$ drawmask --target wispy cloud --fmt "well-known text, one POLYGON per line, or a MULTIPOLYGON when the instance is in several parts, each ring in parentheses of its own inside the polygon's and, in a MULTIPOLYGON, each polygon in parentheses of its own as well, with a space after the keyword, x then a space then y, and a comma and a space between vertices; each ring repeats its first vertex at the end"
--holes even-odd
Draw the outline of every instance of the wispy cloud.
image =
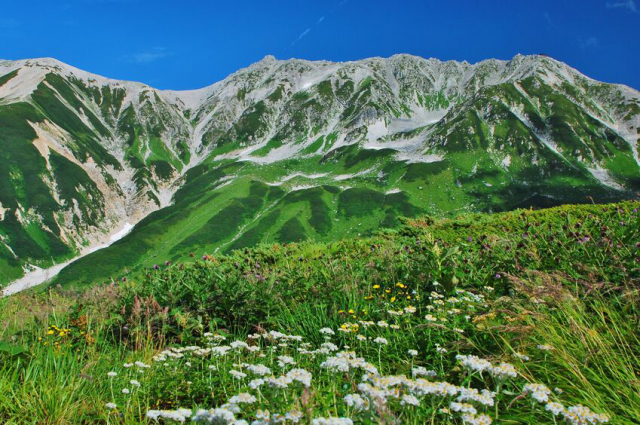
MULTIPOLYGON (((292 46, 299 42, 301 40, 311 32, 313 28, 313 26, 307 28, 301 33, 300 34, 297 39, 292 42, 291 45, 292 46)), ((331 9, 329 13, 332 13, 345 4, 349 0, 341 0, 339 4, 332 9, 331 9)), ((323 23, 324 20, 325 22, 326 17, 327 16, 323 15, 322 16, 318 18, 314 26, 318 26, 319 25, 323 23)))
POLYGON ((171 53, 166 48, 162 47, 154 47, 154 48, 144 51, 125 56, 125 59, 132 63, 143 64, 151 63, 171 55, 171 53))
POLYGON ((632 12, 637 13, 638 13, 638 9, 635 0, 623 0, 625 1, 621 1, 612 3, 608 3, 606 4, 607 8, 622 9, 626 9, 632 12))
POLYGON ((292 42, 292 45, 296 44, 298 42, 310 33, 312 29, 309 27, 301 33, 300 34, 297 39, 292 42))

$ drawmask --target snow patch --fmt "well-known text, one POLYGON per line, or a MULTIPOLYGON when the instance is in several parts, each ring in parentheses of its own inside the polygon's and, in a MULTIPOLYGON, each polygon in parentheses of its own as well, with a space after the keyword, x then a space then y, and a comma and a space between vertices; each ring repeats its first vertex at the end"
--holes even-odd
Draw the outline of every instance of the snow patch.
POLYGON ((77 257, 64 263, 61 263, 45 269, 33 266, 33 270, 27 273, 21 278, 13 282, 1 291, 1 296, 8 296, 16 293, 31 287, 39 285, 47 282, 56 276, 63 268, 86 255, 108 246, 126 236, 134 226, 127 222, 121 229, 109 237, 109 242, 100 246, 87 248, 77 257))
POLYGON ((389 133, 392 134, 412 131, 418 128, 436 123, 446 116, 448 109, 432 110, 420 107, 412 109, 411 117, 393 119, 389 126, 389 133))
POLYGON ((336 181, 341 181, 350 179, 354 178, 371 173, 373 171, 375 171, 375 168, 371 168, 364 170, 354 174, 343 174, 334 176, 333 179, 336 181))
POLYGON ((616 182, 606 169, 602 169, 598 164, 595 168, 587 168, 590 173, 601 183, 606 186, 613 188, 617 190, 623 191, 626 189, 616 182))

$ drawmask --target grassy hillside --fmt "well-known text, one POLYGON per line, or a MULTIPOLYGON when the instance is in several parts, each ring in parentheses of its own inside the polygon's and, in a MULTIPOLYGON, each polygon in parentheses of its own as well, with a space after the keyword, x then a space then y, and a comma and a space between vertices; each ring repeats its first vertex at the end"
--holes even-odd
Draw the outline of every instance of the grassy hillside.
POLYGON ((628 198, 625 194, 595 183, 584 176, 575 175, 571 180, 571 190, 567 190, 568 181, 556 176, 538 179, 536 184, 514 185, 514 177, 501 169, 490 170, 479 153, 461 155, 452 162, 408 163, 393 161, 389 152, 360 150, 355 146, 349 146, 324 157, 289 160, 263 165, 248 162, 224 161, 206 163, 189 170, 184 179, 184 184, 175 196, 173 205, 153 213, 140 222, 129 235, 110 247, 96 252, 73 263, 61 272, 53 283, 65 286, 84 286, 112 279, 137 277, 141 269, 169 261, 184 261, 194 254, 199 257, 206 253, 226 253, 264 243, 286 243, 306 241, 329 242, 351 237, 369 237, 381 228, 398 228, 401 217, 416 217, 423 214, 453 217, 463 212, 504 211, 516 208, 545 207, 566 203, 582 203, 594 199, 601 201, 615 201, 628 198))
MULTIPOLYGON (((276 244, 148 268, 141 277, 83 291, 51 290, 47 294, 25 293, 0 301, 0 418, 5 422, 89 422, 132 423, 149 421, 195 420, 219 423, 271 422, 304 423, 511 423, 637 423, 640 419, 640 313, 640 221, 638 201, 618 204, 567 206, 538 211, 521 210, 493 215, 471 214, 449 219, 417 218, 406 221, 398 230, 330 243, 276 244)), ((297 217, 288 228, 292 233, 305 224, 297 217)))

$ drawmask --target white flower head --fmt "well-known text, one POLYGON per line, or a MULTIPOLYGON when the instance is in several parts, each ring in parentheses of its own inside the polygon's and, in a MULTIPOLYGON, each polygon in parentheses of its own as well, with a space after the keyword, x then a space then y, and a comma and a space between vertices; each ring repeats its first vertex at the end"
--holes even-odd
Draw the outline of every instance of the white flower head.
POLYGON ((404 405, 420 406, 420 401, 416 396, 406 394, 402 396, 401 404, 404 405))
POLYGON ((229 404, 233 404, 238 405, 243 403, 246 404, 252 404, 256 402, 257 398, 254 396, 248 393, 241 393, 235 396, 234 396, 229 400, 229 404))

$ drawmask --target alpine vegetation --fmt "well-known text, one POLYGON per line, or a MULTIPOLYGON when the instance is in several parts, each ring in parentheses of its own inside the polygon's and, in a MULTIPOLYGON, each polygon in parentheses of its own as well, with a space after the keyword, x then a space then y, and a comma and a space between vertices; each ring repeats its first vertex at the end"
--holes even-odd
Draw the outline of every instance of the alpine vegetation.
POLYGON ((309 242, 265 245, 150 267, 137 277, 77 290, 60 287, 38 292, 24 292, 0 300, 0 421, 11 423, 177 423, 194 422, 232 424, 310 423, 315 424, 395 423, 422 424, 561 423, 574 424, 633 423, 640 421, 639 343, 640 221, 638 201, 570 206, 492 214, 463 214, 455 218, 422 217, 404 220, 396 229, 330 243, 309 242))
POLYGON ((114 80, 91 74, 50 58, 0 62, 0 275, 2 285, 103 247, 115 234, 136 224, 132 232, 114 245, 92 253, 62 270, 55 283, 76 287, 114 278, 130 278, 142 269, 162 261, 182 262, 195 252, 227 253, 262 243, 287 243, 308 240, 328 242, 347 237, 371 236, 378 228, 398 228, 401 217, 499 211, 585 202, 614 202, 633 197, 640 188, 638 141, 640 134, 640 93, 628 87, 598 82, 545 55, 517 56, 508 61, 486 60, 475 64, 401 55, 342 63, 266 58, 208 87, 192 91, 161 91, 140 83, 114 80))

